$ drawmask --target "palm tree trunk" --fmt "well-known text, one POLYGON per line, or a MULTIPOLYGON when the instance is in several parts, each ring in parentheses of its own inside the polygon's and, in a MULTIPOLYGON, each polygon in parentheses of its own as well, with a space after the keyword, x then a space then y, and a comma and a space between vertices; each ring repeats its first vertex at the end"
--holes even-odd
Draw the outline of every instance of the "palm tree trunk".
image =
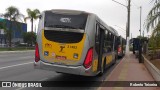
POLYGON ((33 17, 31 20, 31 32, 33 32, 33 17))
POLYGON ((33 44, 33 17, 31 20, 31 25, 32 23, 31 27, 32 37, 31 35, 32 40, 31 43, 31 47, 33 44))
POLYGON ((12 45, 11 42, 12 44, 11 39, 11 33, 9 33, 9 39, 8 37, 9 43, 9 47, 11 50, 12 45))
POLYGON ((9 26, 8 36, 9 44, 9 48, 10 50, 12 46, 11 42, 12 44, 11 39, 12 35, 11 37, 12 33, 12 21, 10 19, 9 23, 10 21, 10 28, 9 26))

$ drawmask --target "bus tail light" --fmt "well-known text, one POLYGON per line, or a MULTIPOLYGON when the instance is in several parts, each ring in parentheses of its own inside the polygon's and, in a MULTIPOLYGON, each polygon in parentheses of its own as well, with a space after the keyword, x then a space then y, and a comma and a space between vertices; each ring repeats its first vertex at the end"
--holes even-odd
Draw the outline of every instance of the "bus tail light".
POLYGON ((35 62, 38 62, 40 59, 39 53, 38 44, 36 42, 35 53, 35 62))
POLYGON ((93 48, 90 48, 87 53, 84 63, 85 64, 83 64, 86 69, 90 67, 92 63, 93 57, 93 48))

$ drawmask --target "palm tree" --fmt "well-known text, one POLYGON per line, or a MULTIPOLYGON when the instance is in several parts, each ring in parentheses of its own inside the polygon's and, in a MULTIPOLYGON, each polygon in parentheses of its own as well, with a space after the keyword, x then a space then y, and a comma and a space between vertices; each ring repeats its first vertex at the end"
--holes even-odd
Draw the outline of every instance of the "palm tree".
POLYGON ((28 17, 25 18, 25 22, 27 19, 30 19, 31 23, 31 32, 33 32, 33 21, 37 19, 38 19, 39 15, 40 15, 40 11, 38 9, 34 9, 33 12, 31 9, 27 9, 28 17))
POLYGON ((9 46, 11 49, 11 46, 12 44, 11 45, 12 41, 11 43, 12 39, 12 31, 13 33, 12 27, 14 23, 15 26, 16 22, 17 21, 21 19, 21 17, 23 17, 22 13, 21 15, 20 13, 18 9, 19 8, 13 7, 15 6, 11 6, 6 9, 6 13, 4 13, 3 17, 4 15, 4 19, 5 17, 8 21, 9 19, 10 24, 9 22, 9 28, 5 30, 7 38, 9 42, 9 46))
POLYGON ((153 3, 154 1, 154 6, 153 7, 150 11, 147 17, 146 26, 147 31, 148 33, 150 29, 157 30, 155 29, 158 24, 160 24, 160 18, 159 20, 160 16, 160 0, 152 0, 153 3))
POLYGON ((148 33, 150 29, 154 30, 152 32, 151 38, 150 36, 149 44, 152 45, 150 46, 154 48, 153 49, 155 52, 158 47, 159 47, 160 43, 160 0, 153 0, 151 1, 155 4, 154 5, 150 11, 147 17, 146 26, 147 31, 148 33))

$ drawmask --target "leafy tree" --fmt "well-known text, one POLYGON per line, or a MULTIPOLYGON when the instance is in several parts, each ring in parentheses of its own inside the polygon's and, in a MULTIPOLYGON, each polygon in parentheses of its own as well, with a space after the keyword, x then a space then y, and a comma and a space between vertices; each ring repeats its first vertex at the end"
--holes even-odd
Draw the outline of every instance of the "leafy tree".
POLYGON ((148 38, 149 37, 137 36, 137 38, 139 38, 143 40, 147 40, 148 38))
POLYGON ((19 27, 20 27, 20 23, 18 26, 16 22, 16 21, 21 20, 19 19, 24 16, 21 14, 20 13, 18 9, 19 8, 13 7, 15 6, 11 6, 6 9, 6 14, 5 12, 3 16, 8 20, 9 20, 9 28, 6 28, 5 30, 6 36, 9 42, 9 46, 11 49, 12 41, 11 43, 12 39, 12 34, 13 30, 11 29, 13 29, 13 25, 19 27))
POLYGON ((23 34, 23 39, 25 43, 27 43, 28 46, 31 46, 33 41, 33 43, 36 43, 36 33, 32 32, 28 32, 23 34))
POLYGON ((146 27, 148 33, 150 29, 154 30, 152 32, 152 34, 149 41, 149 46, 151 46, 155 52, 156 48, 160 47, 160 0, 153 0, 151 1, 155 4, 154 5, 148 14, 146 22, 146 27))
POLYGON ((160 24, 158 24, 153 31, 151 37, 149 44, 156 49, 156 48, 160 47, 160 24))
POLYGON ((38 9, 30 10, 32 9, 27 9, 27 11, 28 17, 25 18, 25 22, 27 19, 30 19, 31 23, 31 30, 33 33, 33 21, 37 19, 38 19, 39 15, 40 15, 40 11, 38 9))
POLYGON ((0 21, 0 29, 6 29, 4 20, 2 21, 0 21))

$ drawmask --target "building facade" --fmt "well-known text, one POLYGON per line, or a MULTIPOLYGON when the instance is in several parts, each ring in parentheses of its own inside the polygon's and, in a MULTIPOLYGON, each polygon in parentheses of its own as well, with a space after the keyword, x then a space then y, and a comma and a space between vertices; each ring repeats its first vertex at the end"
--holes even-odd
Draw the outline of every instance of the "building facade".
MULTIPOLYGON (((27 25, 28 24, 24 23, 13 21, 10 22, 9 20, 5 19, 2 20, 1 18, 0 22, 3 23, 4 23, 4 27, 8 30, 11 30, 12 36, 12 40, 11 40, 13 45, 16 43, 22 43, 23 41, 23 33, 27 32, 27 25)), ((8 42, 10 41, 7 40, 7 36, 4 29, 0 29, 0 47, 3 47, 8 46, 8 42)))

